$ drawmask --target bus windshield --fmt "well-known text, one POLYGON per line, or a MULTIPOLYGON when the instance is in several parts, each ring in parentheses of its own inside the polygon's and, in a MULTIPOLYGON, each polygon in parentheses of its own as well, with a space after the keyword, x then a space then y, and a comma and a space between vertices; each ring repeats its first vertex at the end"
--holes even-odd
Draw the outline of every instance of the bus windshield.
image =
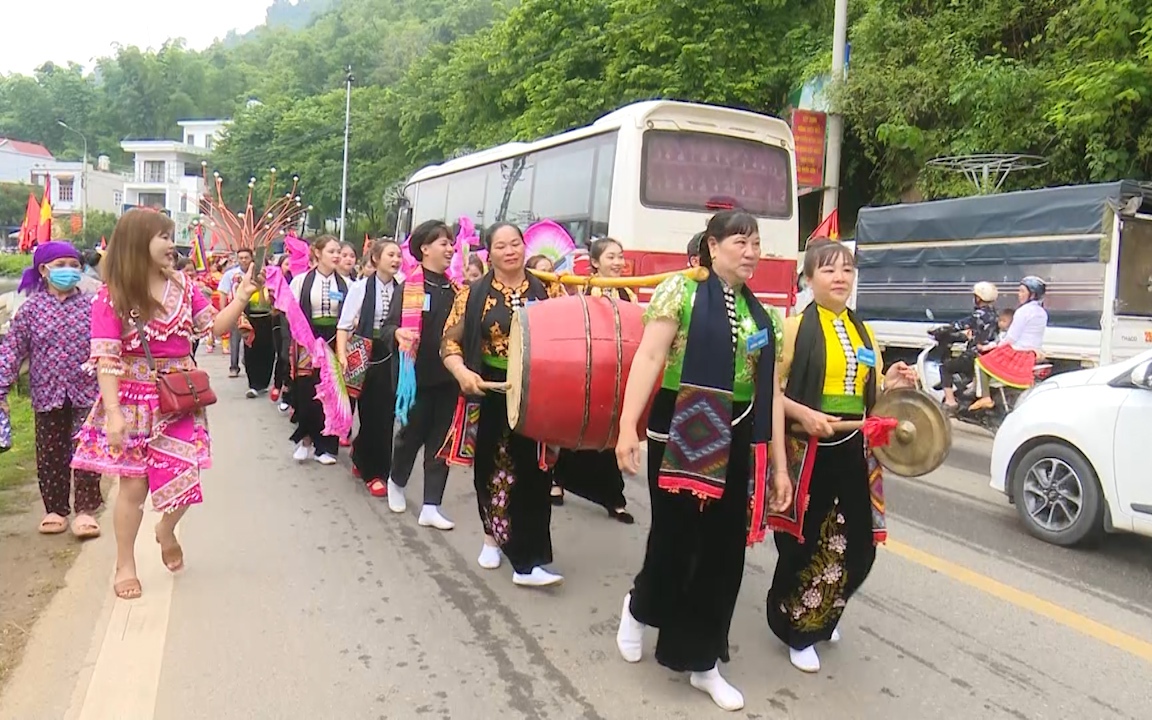
POLYGON ((791 171, 787 150, 752 140, 708 133, 667 130, 649 130, 644 134, 641 176, 641 201, 646 207, 704 212, 738 208, 760 217, 771 218, 788 218, 792 216, 791 171))

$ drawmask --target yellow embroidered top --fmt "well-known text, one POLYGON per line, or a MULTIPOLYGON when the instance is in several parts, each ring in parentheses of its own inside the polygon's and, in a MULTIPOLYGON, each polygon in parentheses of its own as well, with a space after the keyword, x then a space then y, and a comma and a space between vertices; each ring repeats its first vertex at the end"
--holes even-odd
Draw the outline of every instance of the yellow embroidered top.
MULTIPOLYGON (((878 372, 878 390, 882 383, 883 373, 883 361, 882 354, 871 328, 865 325, 876 359, 875 368, 871 368, 858 361, 857 350, 863 348, 864 344, 855 326, 849 319, 846 311, 837 314, 818 305, 817 310, 825 340, 825 379, 821 411, 833 414, 847 414, 862 415, 864 411, 864 394, 869 373, 878 372)), ((783 358, 778 366, 782 384, 786 382, 795 352, 795 343, 802 316, 797 315, 785 319, 784 326, 783 358)))

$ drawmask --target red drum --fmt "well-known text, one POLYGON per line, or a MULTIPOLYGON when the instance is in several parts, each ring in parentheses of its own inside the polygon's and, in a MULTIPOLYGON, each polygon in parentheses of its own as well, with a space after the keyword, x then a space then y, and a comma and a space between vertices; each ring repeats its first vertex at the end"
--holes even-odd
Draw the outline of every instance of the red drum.
MULTIPOLYGON (((642 307, 611 298, 576 295, 534 303, 514 314, 510 328, 507 406, 510 425, 517 433, 546 444, 574 450, 603 450, 615 447, 624 393, 632 361, 643 334, 642 307)), ((648 418, 645 411, 637 429, 642 434, 648 418)))

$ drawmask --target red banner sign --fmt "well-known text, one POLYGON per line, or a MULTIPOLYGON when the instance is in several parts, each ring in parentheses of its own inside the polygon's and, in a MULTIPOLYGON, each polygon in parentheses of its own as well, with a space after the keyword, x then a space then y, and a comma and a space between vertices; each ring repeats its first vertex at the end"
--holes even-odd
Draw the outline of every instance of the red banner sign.
POLYGON ((826 113, 807 110, 794 110, 791 118, 796 150, 796 169, 798 186, 802 188, 818 188, 823 186, 826 131, 826 113))

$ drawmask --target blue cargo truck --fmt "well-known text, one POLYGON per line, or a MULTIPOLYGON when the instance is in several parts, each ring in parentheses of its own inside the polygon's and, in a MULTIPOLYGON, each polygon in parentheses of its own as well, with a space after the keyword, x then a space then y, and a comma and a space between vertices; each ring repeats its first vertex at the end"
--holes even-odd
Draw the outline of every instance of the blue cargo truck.
POLYGON ((1106 364, 1129 358, 1152 348, 1152 183, 1122 182, 1062 187, 862 209, 859 215, 855 239, 859 277, 855 308, 871 326, 889 357, 909 360, 932 342, 926 333, 932 327, 968 315, 972 306, 971 286, 978 281, 995 282, 1001 294, 997 307, 1015 307, 1018 279, 1034 274, 1048 281, 1046 305, 1050 318, 1043 351, 1057 371, 1106 364))

